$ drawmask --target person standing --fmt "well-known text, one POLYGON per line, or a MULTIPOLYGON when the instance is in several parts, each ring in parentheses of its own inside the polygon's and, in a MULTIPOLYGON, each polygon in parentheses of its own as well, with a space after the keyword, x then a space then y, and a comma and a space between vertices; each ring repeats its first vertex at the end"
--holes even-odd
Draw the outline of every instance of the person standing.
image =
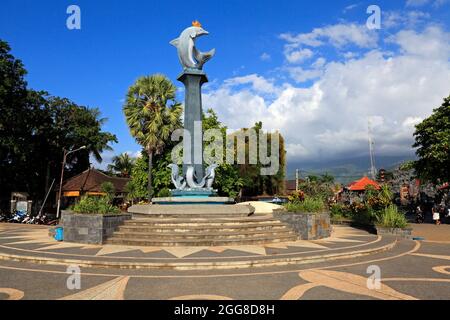
POLYGON ((416 208, 416 223, 423 223, 424 221, 424 217, 422 209, 420 203, 416 208))
POLYGON ((440 219, 440 209, 438 205, 434 205, 432 209, 433 220, 434 220, 436 225, 440 225, 441 224, 440 219))

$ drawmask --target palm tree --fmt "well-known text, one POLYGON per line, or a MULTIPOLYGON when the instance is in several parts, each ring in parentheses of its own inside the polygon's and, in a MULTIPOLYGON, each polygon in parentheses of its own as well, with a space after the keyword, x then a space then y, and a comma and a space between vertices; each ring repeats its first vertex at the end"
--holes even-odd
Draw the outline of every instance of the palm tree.
POLYGON ((118 173, 122 176, 125 177, 129 177, 131 173, 131 171, 134 165, 135 159, 131 157, 126 153, 123 153, 119 155, 112 158, 112 164, 108 164, 108 170, 114 172, 118 173))
POLYGON ((138 143, 143 146, 149 157, 148 163, 149 167, 148 182, 148 195, 150 203, 153 195, 152 180, 153 156, 163 152, 173 130, 181 127, 181 121, 180 119, 182 111, 181 104, 175 101, 176 88, 172 82, 165 76, 160 74, 149 76, 145 76, 140 78, 129 88, 123 110, 131 133, 138 143))

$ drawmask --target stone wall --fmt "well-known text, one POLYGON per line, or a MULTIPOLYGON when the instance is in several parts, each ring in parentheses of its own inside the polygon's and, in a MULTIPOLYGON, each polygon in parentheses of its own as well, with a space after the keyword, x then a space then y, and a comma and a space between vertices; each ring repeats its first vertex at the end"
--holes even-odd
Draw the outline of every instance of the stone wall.
POLYGON ((315 240, 330 237, 331 233, 331 228, 330 217, 329 213, 312 214, 308 213, 301 213, 279 212, 274 212, 274 217, 287 224, 298 234, 301 240, 315 240))
POLYGON ((131 214, 113 214, 109 215, 95 214, 76 214, 72 212, 62 210, 62 226, 64 230, 64 241, 71 242, 93 244, 101 244, 118 229, 119 226, 123 224, 125 220, 131 219, 131 214))

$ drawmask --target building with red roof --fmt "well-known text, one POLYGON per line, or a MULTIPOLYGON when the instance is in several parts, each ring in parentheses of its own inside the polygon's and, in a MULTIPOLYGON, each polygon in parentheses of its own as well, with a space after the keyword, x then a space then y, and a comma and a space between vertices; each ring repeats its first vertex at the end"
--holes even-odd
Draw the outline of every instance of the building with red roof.
POLYGON ((371 179, 366 176, 365 176, 359 180, 353 182, 348 185, 347 189, 351 191, 365 191, 367 187, 368 186, 372 186, 377 190, 381 189, 380 188, 380 185, 375 181, 371 179))

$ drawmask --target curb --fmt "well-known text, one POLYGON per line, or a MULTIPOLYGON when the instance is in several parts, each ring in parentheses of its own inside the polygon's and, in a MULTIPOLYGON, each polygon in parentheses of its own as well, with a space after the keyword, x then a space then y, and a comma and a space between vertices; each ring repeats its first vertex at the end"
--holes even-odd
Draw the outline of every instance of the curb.
POLYGON ((221 262, 201 262, 157 263, 140 263, 118 262, 84 260, 26 256, 2 253, 0 253, 0 260, 23 262, 28 262, 40 264, 57 265, 70 265, 74 264, 81 267, 100 268, 131 269, 146 269, 169 270, 214 270, 241 269, 253 267, 266 267, 309 264, 344 259, 356 258, 390 250, 398 243, 395 239, 392 243, 376 248, 349 252, 329 254, 306 257, 301 256, 289 258, 267 259, 221 262))

